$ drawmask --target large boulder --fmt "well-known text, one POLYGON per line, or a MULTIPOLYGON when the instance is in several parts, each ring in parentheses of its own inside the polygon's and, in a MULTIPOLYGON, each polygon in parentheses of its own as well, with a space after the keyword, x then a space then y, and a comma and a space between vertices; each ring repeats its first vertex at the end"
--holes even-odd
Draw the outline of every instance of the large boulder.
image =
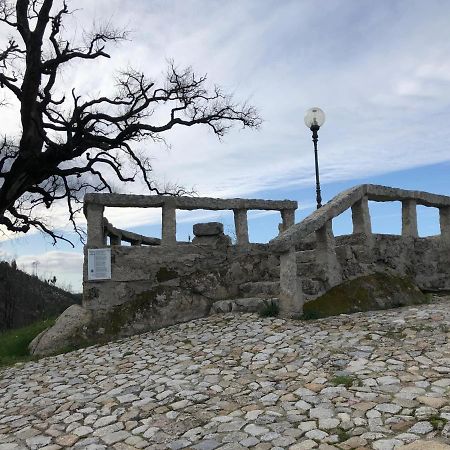
POLYGON ((379 310, 424 303, 427 301, 427 298, 413 282, 408 278, 401 277, 385 273, 374 273, 374 274, 363 276, 343 283, 334 287, 323 295, 314 300, 307 302, 303 308, 303 314, 305 318, 318 318, 362 311, 379 310))
POLYGON ((50 355, 69 348, 80 345, 86 338, 86 332, 92 319, 92 312, 78 305, 72 305, 63 312, 58 318, 53 326, 40 333, 29 345, 29 350, 31 355, 44 356, 50 355))

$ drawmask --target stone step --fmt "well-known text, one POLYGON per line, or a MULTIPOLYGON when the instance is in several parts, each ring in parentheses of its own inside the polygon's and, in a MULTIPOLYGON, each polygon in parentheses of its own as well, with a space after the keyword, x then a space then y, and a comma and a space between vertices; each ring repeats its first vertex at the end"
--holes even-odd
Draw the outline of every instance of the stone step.
POLYGON ((239 286, 241 294, 246 298, 251 297, 269 298, 278 296, 280 288, 280 282, 275 280, 276 281, 264 281, 250 282, 244 283, 239 286))
POLYGON ((267 308, 274 304, 278 305, 280 299, 276 298, 271 298, 252 297, 248 298, 241 298, 225 300, 222 300, 214 302, 209 313, 209 315, 221 313, 257 313, 261 312, 267 308))

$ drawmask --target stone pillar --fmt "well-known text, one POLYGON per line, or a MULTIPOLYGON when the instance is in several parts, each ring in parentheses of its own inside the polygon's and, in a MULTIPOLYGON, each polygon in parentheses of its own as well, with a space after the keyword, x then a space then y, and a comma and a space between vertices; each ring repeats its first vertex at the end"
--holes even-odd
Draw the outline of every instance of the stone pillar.
POLYGON ((302 314, 304 301, 300 280, 297 276, 297 266, 295 249, 293 247, 290 251, 280 255, 280 295, 279 297, 280 315, 284 317, 294 317, 302 314))
POLYGON ((119 235, 111 235, 110 238, 110 245, 121 245, 121 236, 119 235))
POLYGON ((439 208, 440 220, 440 224, 441 238, 446 245, 450 245, 450 206, 445 206, 447 207, 443 207, 439 208))
POLYGON ((285 210, 281 210, 282 226, 280 231, 283 232, 287 230, 287 229, 295 224, 295 210, 291 209, 283 209, 285 210))
POLYGON ((247 210, 243 209, 234 210, 235 232, 236 232, 237 245, 245 245, 249 243, 248 227, 247 214, 247 210))
POLYGON ((330 287, 337 285, 342 281, 342 270, 337 258, 335 247, 335 241, 332 229, 332 222, 330 219, 325 225, 315 232, 316 238, 316 246, 317 262, 323 269, 325 278, 330 287))
POLYGON ((162 208, 162 245, 176 245, 176 213, 175 202, 173 198, 167 198, 162 208))
POLYGON ((412 199, 402 200, 402 237, 418 237, 417 218, 416 201, 412 199))
POLYGON ((87 226, 87 247, 99 247, 106 246, 106 235, 104 232, 104 221, 103 219, 104 207, 105 206, 91 203, 88 203, 86 208, 87 226))
POLYGON ((372 234, 370 214, 368 204, 368 199, 365 195, 361 200, 357 201, 352 207, 353 234, 360 233, 365 234, 369 236, 372 234))

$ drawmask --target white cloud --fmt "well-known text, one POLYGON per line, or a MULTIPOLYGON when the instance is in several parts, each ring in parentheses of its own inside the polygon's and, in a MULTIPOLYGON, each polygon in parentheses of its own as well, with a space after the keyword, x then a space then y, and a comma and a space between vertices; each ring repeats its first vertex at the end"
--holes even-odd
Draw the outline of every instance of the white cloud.
POLYGON ((76 291, 81 287, 83 260, 83 256, 81 253, 58 251, 50 251, 45 253, 23 255, 16 258, 18 267, 31 274, 37 274, 39 277, 47 279, 56 276, 59 285, 67 288, 69 283, 76 291))

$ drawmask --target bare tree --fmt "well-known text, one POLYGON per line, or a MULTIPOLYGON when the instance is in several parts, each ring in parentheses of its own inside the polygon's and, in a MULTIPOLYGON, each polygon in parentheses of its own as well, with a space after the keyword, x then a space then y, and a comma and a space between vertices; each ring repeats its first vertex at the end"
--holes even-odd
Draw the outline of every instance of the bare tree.
POLYGON ((11 36, 0 54, 0 87, 7 90, 20 104, 21 135, 16 138, 4 136, 0 145, 0 224, 12 231, 25 232, 34 227, 50 235, 54 240, 63 238, 39 217, 39 208, 49 208, 58 201, 66 202, 70 220, 76 232, 81 232, 75 221, 76 213, 80 210, 82 197, 87 192, 112 191, 112 175, 121 182, 131 182, 139 177, 144 180, 149 192, 164 194, 175 193, 159 189, 152 179, 149 155, 141 155, 135 148, 135 143, 147 139, 158 141, 164 140, 165 133, 176 126, 208 125, 219 138, 235 123, 251 128, 259 127, 260 119, 252 106, 236 103, 218 87, 207 88, 206 76, 196 76, 190 68, 181 71, 170 63, 165 82, 160 86, 140 73, 131 69, 122 72, 117 79, 117 92, 111 97, 83 98, 73 89, 58 97, 55 93, 62 68, 70 62, 109 57, 106 45, 126 39, 125 33, 107 26, 85 34, 82 43, 69 42, 64 36, 63 19, 71 13, 65 1, 43 0, 0 0, 0 22, 11 28, 11 36), (166 120, 151 124, 151 119, 158 107, 166 114, 166 120))

